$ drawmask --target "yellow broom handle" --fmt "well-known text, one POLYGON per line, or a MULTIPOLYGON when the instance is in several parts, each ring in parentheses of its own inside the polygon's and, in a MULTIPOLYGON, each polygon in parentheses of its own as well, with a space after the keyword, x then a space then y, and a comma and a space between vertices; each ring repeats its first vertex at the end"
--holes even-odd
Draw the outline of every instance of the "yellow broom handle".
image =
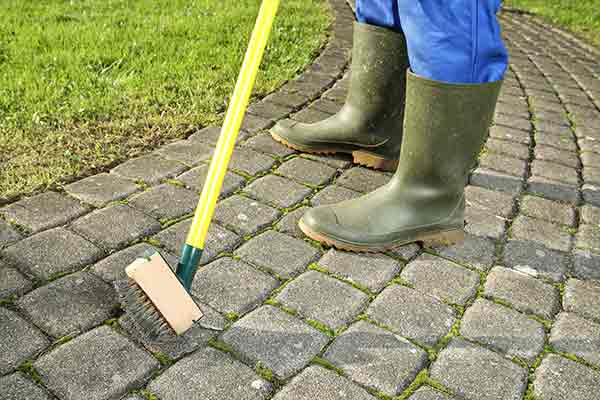
POLYGON ((209 169, 206 179, 186 242, 187 244, 199 249, 203 249, 209 227, 221 189, 234 146, 240 129, 259 68, 273 24, 280 0, 263 0, 255 25, 230 104, 228 108, 221 132, 209 169))

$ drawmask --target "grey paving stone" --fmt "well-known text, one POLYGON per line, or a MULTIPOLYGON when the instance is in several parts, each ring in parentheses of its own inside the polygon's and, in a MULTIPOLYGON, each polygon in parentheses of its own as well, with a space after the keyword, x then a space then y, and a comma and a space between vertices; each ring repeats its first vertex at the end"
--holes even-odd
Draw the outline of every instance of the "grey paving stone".
POLYGON ((532 241, 540 244, 552 249, 567 252, 570 248, 572 237, 564 228, 556 224, 542 220, 521 215, 517 217, 512 226, 512 237, 519 239, 532 241))
POLYGON ((75 182, 70 184, 65 187, 65 191, 72 196, 97 207, 102 207, 110 202, 122 199, 138 191, 139 187, 131 180, 121 178, 115 175, 106 173, 102 173, 75 182))
MULTIPOLYGON (((209 167, 208 165, 202 165, 184 173, 178 176, 177 179, 182 182, 188 187, 198 192, 201 192, 205 182, 209 167)), ((221 197, 224 197, 234 192, 239 189, 245 184, 246 180, 242 177, 234 173, 227 172, 224 179, 221 191, 221 197)))
POLYGON ((536 370, 534 384, 534 395, 541 399, 564 400, 596 400, 600 389, 600 373, 579 363, 564 358, 554 354, 550 354, 543 360, 541 364, 536 370))
POLYGON ((575 203, 578 199, 578 186, 561 182, 537 176, 533 176, 528 179, 527 186, 528 192, 554 200, 569 202, 575 203))
POLYGON ((0 374, 6 374, 19 366, 24 361, 36 355, 50 344, 42 332, 23 319, 16 313, 0 307, 0 338, 0 374))
MULTIPOLYGON (((518 103, 510 104, 512 103, 498 103, 496 106, 496 113, 506 114, 511 116, 518 117, 525 119, 529 119, 530 115, 530 112, 526 104, 518 103)), ((508 84, 505 80, 504 85, 508 84)))
POLYGON ((496 125, 491 127, 489 131, 490 137, 495 138, 511 141, 527 145, 531 142, 529 132, 500 125, 496 125))
POLYGON ((159 365, 157 361, 147 353, 141 350, 130 341, 107 326, 102 326, 78 337, 58 347, 35 361, 34 366, 49 389, 63 400, 94 400, 118 398, 130 389, 140 386, 159 365))
POLYGON ((399 395, 412 382, 420 370, 425 367, 428 357, 425 351, 392 333, 364 321, 359 321, 334 340, 323 357, 342 370, 351 380, 389 396, 399 395))
POLYGON ((15 269, 4 264, 2 260, 0 260, 0 299, 14 295, 18 296, 30 290, 33 286, 29 279, 28 279, 15 269))
POLYGON ((232 196, 218 204, 215 211, 214 220, 238 234, 242 236, 253 234, 269 226, 277 219, 281 216, 281 212, 274 208, 261 203, 255 200, 240 196, 232 196))
POLYGON ((459 263, 467 265, 482 271, 486 271, 491 268, 495 258, 495 244, 492 240, 467 234, 463 243, 456 245, 438 247, 434 248, 435 252, 445 257, 453 260, 459 263))
POLYGON ((258 376, 253 370, 223 353, 211 348, 205 348, 177 363, 156 379, 150 383, 148 387, 149 391, 164 400, 199 399, 223 399, 258 400, 266 399, 272 391, 271 384, 258 376))
POLYGON ((305 153, 300 155, 301 157, 317 161, 331 166, 338 169, 345 169, 352 165, 352 157, 350 154, 338 153, 330 155, 325 155, 311 154, 305 153))
MULTIPOLYGON (((241 239, 238 235, 212 222, 209 228, 200 264, 206 264, 212 260, 221 253, 230 251, 240 243, 241 239)), ((185 242, 191 223, 191 218, 176 224, 161 232, 155 236, 162 246, 165 246, 168 251, 177 256, 180 256, 181 248, 185 242)))
POLYGON ((355 167, 346 171, 337 179, 336 184, 343 186, 355 191, 364 193, 372 191, 385 184, 390 180, 390 176, 377 171, 370 170, 362 167, 355 167))
POLYGON ((566 284, 563 301, 565 311, 574 312, 584 317, 600 323, 600 282, 594 281, 586 281, 575 279, 569 279, 566 284))
POLYGON ((233 151, 228 169, 235 171, 239 171, 252 176, 268 171, 275 165, 275 160, 268 156, 246 148, 238 148, 233 151))
POLYGON ((553 326, 550 334, 549 343, 555 350, 568 353, 573 354, 593 364, 600 365, 600 324, 583 318, 573 313, 565 313, 559 314, 553 326))
POLYGON ((285 306, 297 311, 302 316, 322 323, 335 330, 347 325, 366 305, 369 299, 367 294, 349 285, 317 271, 308 271, 289 283, 277 296, 276 300, 285 306))
POLYGON ((432 346, 448 332, 455 321, 453 309, 434 298, 423 294, 415 290, 399 285, 393 285, 386 288, 371 304, 366 313, 376 321, 390 327, 394 332, 423 344, 432 346))
POLYGON ((249 106, 247 111, 249 114, 258 116, 265 119, 273 120, 277 120, 282 118, 289 114, 292 108, 288 106, 284 106, 268 101, 261 101, 253 104, 249 106))
POLYGON ((589 167, 596 168, 600 167, 600 155, 592 152, 582 152, 581 155, 581 160, 584 167, 589 167))
POLYGON ((528 146, 523 144, 500 139, 490 138, 487 142, 485 147, 488 152, 498 154, 505 155, 519 159, 524 160, 528 160, 529 156, 529 150, 528 146))
POLYGON ((453 398, 428 386, 422 386, 407 400, 452 400, 453 398))
MULTIPOLYGON (((586 202, 596 206, 600 206, 600 185, 593 184, 589 184, 585 183, 582 187, 582 192, 583 198, 586 202)), ((587 182, 588 178, 584 176, 584 180, 587 182)), ((599 172, 596 176, 600 176, 599 172)))
POLYGON ((454 339, 439 355, 430 370, 430 376, 467 400, 516 400, 521 399, 526 387, 527 379, 527 371, 499 355, 489 350, 460 339, 454 339))
MULTIPOLYGON (((222 126, 208 126, 198 131, 189 137, 188 140, 195 142, 210 144, 216 144, 221 134, 222 126)), ((237 142, 243 139, 247 134, 245 131, 241 130, 238 135, 237 142)))
POLYGON ((254 133, 268 128, 273 125, 273 121, 249 114, 246 114, 242 123, 241 128, 244 131, 250 133, 254 133))
POLYGON ((176 176, 186 169, 185 165, 177 161, 169 160, 155 154, 151 154, 130 160, 112 169, 111 173, 115 174, 122 177, 138 181, 142 181, 148 184, 156 184, 162 179, 176 176))
POLYGON ((340 111, 341 107, 342 107, 339 103, 326 99, 321 98, 321 99, 316 100, 311 106, 312 108, 331 114, 335 114, 340 111))
MULTIPOLYGON (((495 125, 501 125, 520 130, 527 132, 531 130, 531 122, 527 119, 520 118, 516 118, 513 116, 509 116, 501 114, 497 114, 494 119, 495 125)), ((512 100, 505 99, 509 102, 512 100)), ((523 95, 519 92, 519 96, 523 95)))
POLYGON ((318 262, 319 266, 324 268, 334 275, 347 280, 368 289, 373 292, 378 292, 382 290, 387 282, 394 278, 402 267, 401 263, 389 257, 378 254, 363 254, 344 252, 331 249, 318 262))
POLYGON ((195 192, 170 184, 162 184, 146 191, 130 199, 128 203, 131 207, 135 208, 160 220, 169 220, 193 212, 198 201, 198 196, 195 192))
POLYGON ((484 237, 488 237, 494 239, 499 239, 504 233, 506 229, 507 218, 497 215, 492 211, 470 206, 467 206, 465 214, 465 231, 472 235, 484 237))
POLYGON ((390 254, 400 257, 404 260, 408 261, 415 257, 419 253, 421 248, 417 243, 412 243, 407 245, 402 246, 391 251, 390 254))
POLYGON ((304 95, 300 93, 288 93, 280 91, 277 91, 265 97, 264 100, 273 103, 289 107, 293 109, 297 109, 304 105, 308 102, 308 96, 304 95))
POLYGON ((565 225, 573 226, 575 222, 575 210, 571 205, 557 202, 538 197, 537 196, 525 195, 521 201, 521 212, 526 215, 552 222, 565 225))
POLYGON ((489 152, 482 155, 479 160, 480 168, 489 169, 496 171, 503 172, 511 176, 522 177, 524 176, 527 164, 524 160, 505 156, 507 155, 492 153, 489 152))
POLYGON ((361 193, 346 188, 341 186, 335 185, 331 185, 326 187, 314 196, 311 200, 311 205, 318 206, 338 203, 343 201, 353 199, 361 196, 361 193))
POLYGON ((583 152, 591 152, 600 153, 600 141, 592 137, 582 137, 578 142, 578 143, 580 147, 583 152))
POLYGON ((576 237, 576 245, 578 248, 590 250, 596 252, 600 252, 600 225, 583 224, 579 228, 576 237))
POLYGON ((87 272, 79 272, 52 282, 33 291, 18 300, 16 304, 19 309, 29 317, 31 321, 50 335, 58 338, 64 336, 85 331, 114 316, 119 307, 117 298, 113 288, 99 278, 87 272))
POLYGON ((47 279, 56 274, 68 272, 92 263, 99 259, 104 252, 83 238, 63 228, 55 228, 27 238, 7 248, 5 253, 9 261, 23 271, 27 271, 40 278, 47 279))
POLYGON ((99 210, 85 216, 75 221, 71 224, 71 228, 82 236, 106 249, 118 249, 131 242, 154 233, 160 230, 160 225, 158 221, 126 205, 117 205, 99 210))
POLYGON ((560 309, 560 295, 557 288, 538 279, 536 279, 524 273, 506 268, 498 266, 493 268, 487 278, 484 289, 484 294, 509 303, 516 309, 520 311, 539 315, 547 319, 553 319, 555 315, 560 309))
POLYGON ((529 241, 509 240, 505 245, 503 258, 505 265, 532 276, 538 276, 548 278, 554 281, 563 281, 567 268, 568 260, 565 254, 551 250, 537 243, 529 241))
POLYGON ((427 254, 423 254, 407 264, 400 275, 403 280, 409 283, 416 289, 422 293, 436 297, 443 301, 455 304, 463 305, 472 297, 476 294, 476 290, 480 283, 480 277, 478 273, 467 269, 445 259, 427 254))
POLYGON ((540 132, 536 132, 535 135, 536 146, 550 146, 566 151, 577 152, 577 147, 573 136, 571 132, 566 132, 559 134, 545 134, 540 132))
POLYGON ((474 186, 467 186, 465 189, 465 195, 467 206, 478 208, 503 217, 508 217, 512 214, 514 206, 514 200, 512 195, 505 193, 474 186))
POLYGON ((320 252, 305 242, 301 240, 273 231, 267 231, 252 239, 239 248, 235 253, 243 259, 258 266, 269 270, 286 279, 296 276, 320 256, 320 252))
MULTIPOLYGON (((124 269, 127 266, 137 258, 149 251, 153 249, 153 247, 146 243, 140 243, 112 254, 108 257, 103 259, 95 264, 89 271, 106 281, 110 282, 127 278, 124 269)), ((164 252, 160 253, 168 259, 173 256, 171 256, 164 252)))
POLYGON ((6 222, 0 219, 0 248, 6 245, 10 244, 19 240, 22 236, 16 229, 6 222))
POLYGON ((536 145, 535 150, 535 158, 541 160, 562 164, 569 167, 574 168, 578 168, 580 165, 580 163, 576 153, 560 150, 553 147, 541 146, 536 145))
POLYGON ((284 217, 276 224, 275 229, 280 232, 286 234, 299 238, 303 238, 305 236, 303 232, 299 229, 298 223, 304 214, 309 208, 304 206, 299 208, 284 215, 284 217))
POLYGON ((159 155, 169 160, 176 161, 190 166, 194 166, 200 163, 211 159, 215 149, 211 146, 197 141, 189 140, 180 140, 161 147, 156 151, 159 155))
POLYGON ((336 169, 324 164, 301 157, 297 157, 284 163, 276 170, 279 174, 303 183, 313 185, 323 185, 332 179, 336 173, 336 169))
POLYGON ((573 260, 573 272, 575 277, 582 279, 600 279, 600 268, 597 266, 600 265, 600 254, 595 254, 587 250, 575 250, 573 260))
POLYGON ((477 168, 472 174, 469 181, 471 185, 479 186, 493 190, 514 194, 518 194, 522 188, 522 176, 513 176, 505 173, 492 170, 485 168, 477 168))
POLYGON ((596 207, 588 204, 580 207, 580 215, 581 219, 584 224, 600 225, 600 207, 596 207))
POLYGON ((533 176, 541 177, 560 182, 572 185, 578 185, 578 178, 577 171, 573 168, 558 164, 540 160, 534 160, 531 165, 531 171, 533 176))
POLYGON ((287 147, 279 143, 272 138, 270 134, 266 133, 262 133, 255 136, 249 139, 243 143, 243 147, 247 147, 259 152, 270 154, 274 156, 281 157, 285 157, 296 152, 292 149, 287 147))
POLYGON ((251 310, 259 304, 279 285, 278 281, 270 276, 255 269, 240 261, 225 257, 217 260, 203 267, 197 272, 191 292, 201 301, 213 307, 223 313, 234 313, 238 315, 242 315, 251 310))
POLYGON ((272 370, 275 376, 280 379, 285 379, 293 375, 309 363, 315 355, 319 353, 328 341, 327 336, 283 311, 271 306, 263 306, 233 324, 222 336, 223 340, 252 364, 259 362, 264 366, 272 370))
POLYGON ((275 396, 272 400, 311 400, 315 399, 326 400, 343 400, 347 399, 360 400, 373 400, 376 398, 368 394, 368 392, 332 371, 316 366, 311 366, 298 375, 275 396))
POLYGON ((543 348, 545 337, 545 332, 542 324, 504 306, 482 299, 477 299, 472 306, 467 309, 461 323, 460 331, 464 337, 500 351, 512 357, 517 356, 532 363, 543 348))
POLYGON ((3 400, 52 400, 49 394, 40 386, 33 382, 20 372, 18 372, 11 375, 0 377, 0 398, 3 400))
POLYGON ((54 192, 49 191, 35 196, 24 199, 0 209, 0 214, 6 219, 24 227, 33 232, 37 232, 64 224, 73 219, 85 214, 90 209, 73 198, 54 192))
POLYGON ((310 124, 316 123, 324 120, 330 117, 331 114, 310 107, 304 109, 297 113, 292 116, 292 120, 300 122, 310 124))
POLYGON ((244 192, 251 196, 282 208, 288 208, 293 206, 301 201, 311 193, 311 189, 307 187, 288 179, 274 175, 269 175, 255 181, 245 188, 244 192))

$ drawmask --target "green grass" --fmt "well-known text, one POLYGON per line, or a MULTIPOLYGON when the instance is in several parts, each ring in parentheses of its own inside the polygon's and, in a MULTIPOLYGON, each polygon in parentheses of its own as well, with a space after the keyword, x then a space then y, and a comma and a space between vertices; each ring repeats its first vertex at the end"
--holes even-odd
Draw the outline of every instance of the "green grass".
MULTIPOLYGON (((193 129, 217 122, 217 115, 224 110, 235 83, 261 0, 140 0, 133 2, 122 0, 4 0, 0 9, 0 200, 52 186, 72 177, 93 173, 166 142, 186 136, 193 129)), ((310 62, 325 39, 330 16, 326 0, 287 0, 282 2, 255 89, 255 95, 264 95, 296 75, 310 62)))
POLYGON ((598 0, 507 0, 503 3, 507 6, 532 12, 539 15, 549 22, 558 26, 565 28, 586 40, 597 47, 600 47, 600 4, 598 0))

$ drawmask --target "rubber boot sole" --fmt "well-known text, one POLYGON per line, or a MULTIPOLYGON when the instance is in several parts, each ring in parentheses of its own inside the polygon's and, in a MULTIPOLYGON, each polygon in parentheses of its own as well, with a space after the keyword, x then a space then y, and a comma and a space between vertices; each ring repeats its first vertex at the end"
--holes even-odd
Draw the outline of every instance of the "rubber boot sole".
POLYGON ((360 253, 376 253, 380 252, 391 251, 411 243, 420 242, 425 247, 435 247, 448 246, 456 244, 460 244, 464 242, 465 236, 464 229, 456 229, 439 232, 425 233, 417 236, 414 240, 398 243, 392 243, 388 245, 377 246, 363 245, 356 245, 343 242, 337 240, 314 231, 309 228, 299 220, 299 227, 309 238, 337 249, 342 250, 360 253))
POLYGON ((396 170, 398 166, 398 160, 393 160, 387 159, 375 154, 362 150, 349 150, 327 147, 317 149, 291 143, 271 131, 270 133, 273 139, 278 142, 291 149, 306 153, 312 154, 333 155, 331 154, 342 153, 351 154, 353 158, 353 163, 375 169, 392 172, 396 170))

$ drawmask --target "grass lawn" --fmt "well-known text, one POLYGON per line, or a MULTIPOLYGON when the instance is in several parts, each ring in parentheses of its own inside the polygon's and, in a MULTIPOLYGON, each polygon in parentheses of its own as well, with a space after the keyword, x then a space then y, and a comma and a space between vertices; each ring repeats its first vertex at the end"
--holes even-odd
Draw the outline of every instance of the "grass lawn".
MULTIPOLYGON (((62 179, 96 172, 169 141, 183 137, 192 129, 217 122, 217 114, 223 110, 234 86, 261 0, 77 0, 3 0, 0 9, 0 200, 59 184, 62 179)), ((266 94, 297 74, 312 60, 325 39, 330 16, 326 0, 284 0, 281 4, 272 36, 255 89, 256 96, 266 94)))
POLYGON ((579 36, 597 47, 600 47, 600 0, 505 0, 504 3, 507 6, 529 11, 539 15, 549 22, 558 26, 565 28, 579 36))

